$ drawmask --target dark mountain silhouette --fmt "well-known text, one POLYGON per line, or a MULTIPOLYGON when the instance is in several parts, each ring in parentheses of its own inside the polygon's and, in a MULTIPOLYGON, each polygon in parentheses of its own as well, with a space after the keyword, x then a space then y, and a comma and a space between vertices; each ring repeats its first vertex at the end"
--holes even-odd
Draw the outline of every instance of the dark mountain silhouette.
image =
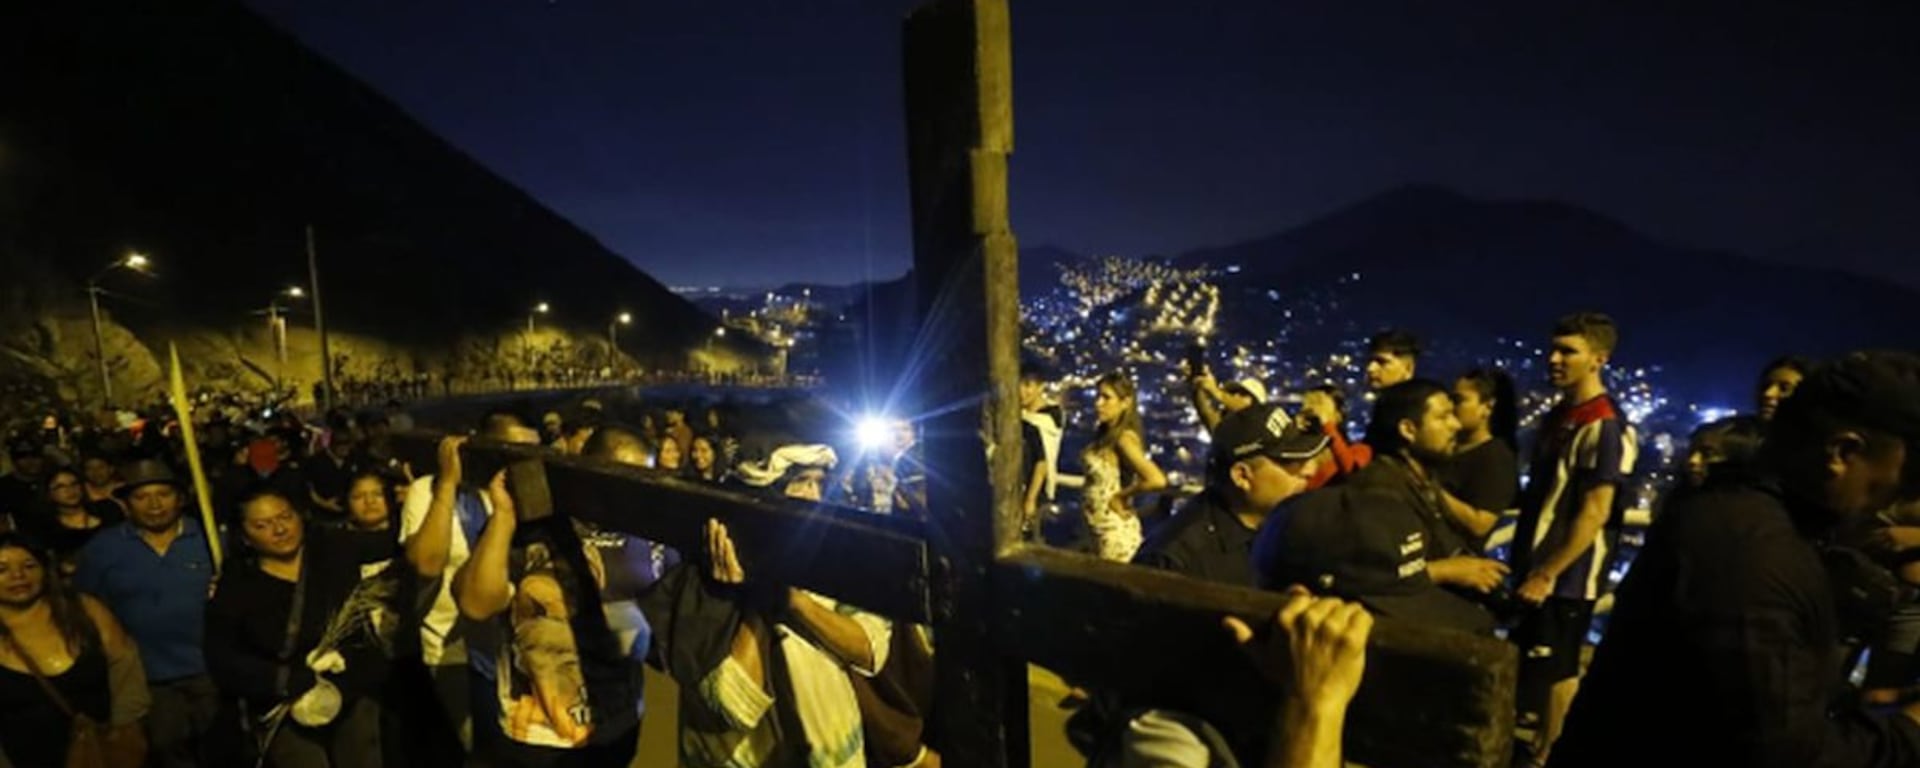
POLYGON ((0 3, 0 199, 0 269, 48 265, 72 297, 87 276, 132 247, 152 254, 161 278, 128 285, 142 302, 114 302, 114 314, 144 337, 255 322, 248 314, 287 284, 305 282, 304 227, 316 227, 328 326, 423 350, 443 348, 465 334, 509 333, 525 324, 532 303, 549 300, 554 310, 542 324, 604 339, 609 318, 623 310, 635 319, 619 336, 624 349, 647 364, 680 364, 685 350, 705 343, 715 322, 589 235, 427 130, 391 102, 232 0, 108 0, 104 2, 0 3))
MULTIPOLYGON (((1572 205, 1547 201, 1479 200, 1439 187, 1408 187, 1370 198, 1275 236, 1183 254, 1179 263, 1239 269, 1221 278, 1231 289, 1281 290, 1339 284, 1339 314, 1365 329, 1403 325, 1432 340, 1514 338, 1541 339, 1556 316, 1588 308, 1612 314, 1622 327, 1622 346, 1616 360, 1629 365, 1665 365, 1679 389, 1690 394, 1740 398, 1765 359, 1784 353, 1830 355, 1865 346, 1911 346, 1920 320, 1920 294, 1890 283, 1851 274, 1762 261, 1726 252, 1670 246, 1640 235, 1616 221, 1572 205)), ((1246 322, 1259 308, 1226 306, 1225 311, 1246 322)), ((1305 339, 1309 344, 1334 344, 1338 339, 1305 339)))

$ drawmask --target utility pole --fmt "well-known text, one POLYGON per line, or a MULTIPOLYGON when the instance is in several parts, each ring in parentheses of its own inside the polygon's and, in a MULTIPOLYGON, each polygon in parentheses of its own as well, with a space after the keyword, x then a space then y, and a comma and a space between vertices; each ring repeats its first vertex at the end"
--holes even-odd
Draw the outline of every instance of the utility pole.
POLYGON ((335 395, 328 334, 324 322, 321 291, 313 226, 308 225, 306 229, 306 246, 316 330, 319 337, 323 392, 318 404, 322 414, 331 411, 335 395))
POLYGON ((103 328, 99 299, 100 288, 91 280, 87 287, 91 308, 94 349, 102 387, 102 410, 111 407, 112 397, 111 380, 106 359, 104 355, 103 328))
POLYGON ((88 279, 86 287, 90 301, 94 349, 102 387, 102 409, 110 408, 112 399, 111 379, 108 364, 104 352, 103 323, 99 301, 101 290, 99 281, 115 270, 124 268, 143 274, 150 263, 146 256, 137 252, 131 252, 124 257, 104 267, 88 279))

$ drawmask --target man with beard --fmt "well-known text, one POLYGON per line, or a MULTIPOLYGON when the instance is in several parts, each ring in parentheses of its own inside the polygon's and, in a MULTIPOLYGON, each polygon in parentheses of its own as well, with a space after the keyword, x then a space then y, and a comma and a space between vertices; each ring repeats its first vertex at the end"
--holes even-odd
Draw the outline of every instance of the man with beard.
POLYGON ((199 766, 203 738, 212 724, 218 704, 216 689, 208 675, 202 649, 204 615, 214 571, 207 537, 199 521, 183 516, 185 490, 165 464, 145 459, 129 466, 123 474, 126 481, 117 491, 127 510, 128 521, 96 535, 81 552, 73 583, 78 589, 101 599, 122 622, 138 644, 148 678, 153 705, 147 721, 151 766, 199 766))
POLYGON ((1379 390, 1365 440, 1375 451, 1375 460, 1347 481, 1356 490, 1377 491, 1411 509, 1425 526, 1429 576, 1435 583, 1469 593, 1488 594, 1499 588, 1508 570, 1500 561, 1478 556, 1472 542, 1476 537, 1450 510, 1439 474, 1451 456, 1460 427, 1451 397, 1443 386, 1427 379, 1411 379, 1379 390))
POLYGON ((1920 358, 1910 353, 1857 353, 1811 371, 1774 417, 1753 477, 1712 486, 1673 504, 1654 523, 1633 568, 1620 586, 1608 631, 1568 717, 1565 735, 1552 753, 1551 766, 1593 766, 1651 762, 1658 765, 1825 766, 1920 766, 1920 704, 1886 715, 1869 714, 1843 693, 1842 638, 1857 631, 1872 580, 1851 580, 1848 552, 1829 545, 1834 531, 1900 503, 1920 499, 1920 358))

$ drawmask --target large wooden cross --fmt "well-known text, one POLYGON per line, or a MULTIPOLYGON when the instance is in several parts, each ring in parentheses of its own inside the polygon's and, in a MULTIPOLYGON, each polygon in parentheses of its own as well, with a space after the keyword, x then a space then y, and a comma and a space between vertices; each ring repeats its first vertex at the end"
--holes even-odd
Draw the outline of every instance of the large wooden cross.
MULTIPOLYGON (((1183 684, 1202 695, 1223 676, 1257 674, 1235 654, 1219 623, 1225 614, 1266 622, 1282 602, 1275 594, 1182 578, 1019 542, 1018 292, 1016 243, 1007 223, 1007 158, 1012 149, 1011 65, 1007 0, 936 0, 915 11, 905 22, 905 77, 915 259, 922 322, 914 354, 929 365, 924 376, 903 386, 923 414, 931 519, 924 523, 824 505, 766 499, 678 480, 657 472, 476 441, 468 444, 466 461, 477 467, 517 464, 521 475, 544 480, 553 511, 665 543, 699 560, 706 518, 727 522, 749 574, 826 594, 900 621, 932 624, 937 645, 936 704, 929 736, 951 766, 1011 768, 1028 764, 1027 663, 1039 664, 1087 688, 1183 684)), ((1347 759, 1370 766, 1503 766, 1510 760, 1515 653, 1501 642, 1380 620, 1370 643, 1366 677, 1349 714, 1347 759)), ((405 455, 429 462, 434 435, 416 432, 401 440, 405 455)))

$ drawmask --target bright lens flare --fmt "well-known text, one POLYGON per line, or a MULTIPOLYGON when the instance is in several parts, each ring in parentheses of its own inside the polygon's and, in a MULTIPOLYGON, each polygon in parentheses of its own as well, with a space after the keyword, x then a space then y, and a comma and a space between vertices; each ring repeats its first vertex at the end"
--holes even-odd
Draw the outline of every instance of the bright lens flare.
POLYGON ((890 444, 893 438, 892 420, 881 416, 868 416, 857 420, 855 427, 855 437, 858 444, 863 450, 875 450, 890 444))

